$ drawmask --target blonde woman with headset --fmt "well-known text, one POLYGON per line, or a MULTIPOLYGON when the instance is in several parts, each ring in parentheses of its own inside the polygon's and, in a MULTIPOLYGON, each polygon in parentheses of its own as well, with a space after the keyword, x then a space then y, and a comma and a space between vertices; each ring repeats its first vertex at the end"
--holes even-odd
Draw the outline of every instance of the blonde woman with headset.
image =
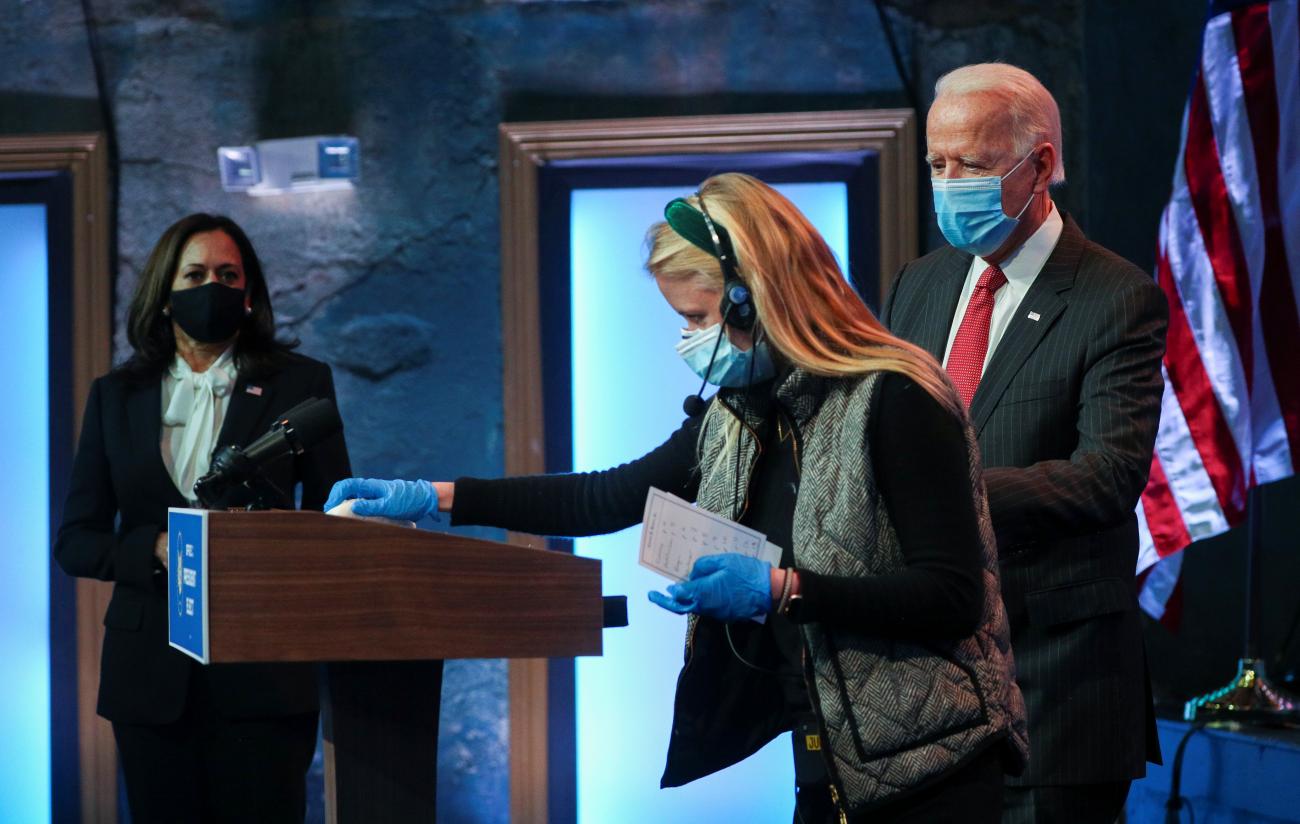
POLYGON ((669 203, 665 221, 650 228, 648 267, 665 299, 687 322, 677 350, 704 381, 722 387, 710 400, 687 399, 688 419, 664 444, 637 460, 603 472, 446 482, 351 479, 335 485, 328 506, 353 498, 355 514, 418 520, 437 511, 450 512, 453 525, 488 525, 538 534, 579 536, 612 532, 639 522, 649 487, 668 490, 763 533, 784 551, 778 567, 735 553, 700 558, 687 581, 649 595, 662 608, 690 615, 663 786, 678 786, 738 762, 784 731, 795 730, 796 821, 999 820, 1003 771, 1019 772, 1028 758, 1023 703, 1017 687, 999 586, 995 547, 973 434, 954 389, 932 357, 889 334, 849 287, 825 241, 789 201, 757 178, 724 173, 706 180, 696 195, 669 203))

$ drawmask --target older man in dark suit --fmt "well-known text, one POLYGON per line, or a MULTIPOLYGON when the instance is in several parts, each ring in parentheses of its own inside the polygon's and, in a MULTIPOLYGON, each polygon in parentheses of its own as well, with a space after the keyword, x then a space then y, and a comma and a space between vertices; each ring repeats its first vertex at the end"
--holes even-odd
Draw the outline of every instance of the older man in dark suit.
POLYGON ((979 438, 1018 675, 1029 714, 1031 761, 1024 775, 1007 778, 1003 822, 1114 822, 1134 778, 1144 775, 1146 760, 1159 760, 1135 592, 1137 532, 1134 510, 1149 470, 1163 389, 1160 369, 1169 309, 1159 288, 1139 268, 1086 239, 1074 221, 1054 206, 1048 185, 1064 180, 1058 107, 1049 92, 1028 72, 1000 63, 959 68, 940 79, 927 121, 928 159, 939 225, 950 244, 903 267, 881 314, 890 331, 921 346, 943 362, 965 402, 979 438))

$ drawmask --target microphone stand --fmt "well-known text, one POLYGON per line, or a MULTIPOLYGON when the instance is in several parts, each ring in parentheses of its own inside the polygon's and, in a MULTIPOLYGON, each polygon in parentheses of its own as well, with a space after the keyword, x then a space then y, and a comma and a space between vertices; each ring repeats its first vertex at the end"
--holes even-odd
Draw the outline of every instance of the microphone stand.
POLYGON ((296 415, 305 414, 310 420, 313 408, 318 415, 323 404, 338 419, 333 404, 313 397, 299 404, 280 416, 268 433, 247 447, 228 445, 218 449, 212 457, 208 472, 194 484, 194 492, 201 503, 207 508, 214 508, 233 490, 242 490, 247 493, 248 503, 241 506, 248 511, 274 509, 277 502, 287 500, 287 496, 265 475, 263 468, 265 462, 281 455, 301 455, 309 445, 302 442, 303 435, 296 424, 303 424, 296 415))
POLYGON ((237 506, 221 508, 250 511, 263 511, 276 508, 277 503, 287 499, 282 490, 266 476, 263 470, 252 467, 241 449, 233 446, 225 446, 214 455, 209 472, 195 483, 195 492, 203 506, 210 509, 215 508, 234 491, 242 491, 238 499, 247 498, 248 503, 237 506), (244 480, 232 484, 222 476, 222 470, 236 464, 244 480))
POLYGON ((264 511, 276 508, 276 504, 287 499, 282 490, 259 470, 255 475, 244 482, 241 487, 249 492, 251 497, 249 503, 242 508, 246 511, 264 511))
POLYGON ((1246 619, 1243 656, 1239 659, 1237 674, 1228 685, 1188 701, 1185 705, 1184 719, 1192 722, 1232 723, 1280 726, 1300 724, 1300 701, 1272 684, 1266 676, 1264 661, 1260 654, 1261 606, 1258 599, 1262 589, 1262 528, 1263 510, 1260 486, 1249 489, 1247 520, 1247 542, 1246 619))
POLYGON ((283 491, 262 472, 258 470, 245 480, 235 484, 214 486, 209 484, 200 489, 200 485, 207 477, 196 484, 196 491, 203 506, 209 509, 219 508, 226 511, 264 511, 278 508, 277 504, 287 499, 283 491), (231 496, 232 491, 236 493, 235 500, 247 500, 247 503, 230 506, 217 506, 231 496))

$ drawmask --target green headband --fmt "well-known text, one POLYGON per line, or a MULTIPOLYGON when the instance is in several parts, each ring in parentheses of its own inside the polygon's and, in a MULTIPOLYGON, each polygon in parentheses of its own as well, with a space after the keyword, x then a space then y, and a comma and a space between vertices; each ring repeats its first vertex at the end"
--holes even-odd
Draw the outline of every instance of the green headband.
MULTIPOLYGON (((675 232, 695 246, 716 258, 719 257, 719 249, 713 242, 704 214, 684 198, 676 198, 667 204, 664 211, 665 220, 675 232)), ((724 251, 733 249, 727 230, 714 220, 713 225, 718 234, 721 246, 724 251)))

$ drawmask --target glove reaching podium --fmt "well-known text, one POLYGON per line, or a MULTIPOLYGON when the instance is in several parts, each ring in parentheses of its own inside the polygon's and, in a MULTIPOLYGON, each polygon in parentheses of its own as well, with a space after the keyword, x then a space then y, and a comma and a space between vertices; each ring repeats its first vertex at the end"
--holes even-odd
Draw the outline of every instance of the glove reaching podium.
POLYGON ((419 522, 428 515, 438 520, 439 496, 433 484, 423 480, 390 480, 363 478, 350 478, 337 482, 332 488, 324 509, 328 512, 348 500, 355 500, 351 512, 358 517, 378 517, 401 521, 419 522))

